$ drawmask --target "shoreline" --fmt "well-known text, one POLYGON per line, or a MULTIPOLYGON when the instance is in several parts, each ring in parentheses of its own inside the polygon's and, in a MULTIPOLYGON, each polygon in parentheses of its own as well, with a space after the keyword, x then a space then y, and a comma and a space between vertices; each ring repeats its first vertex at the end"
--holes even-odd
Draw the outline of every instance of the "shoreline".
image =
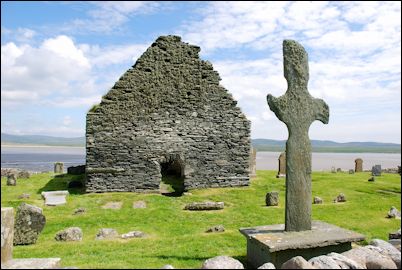
POLYGON ((64 147, 69 148, 85 148, 85 146, 75 146, 57 145, 46 145, 28 144, 1 144, 1 147, 17 147, 15 148, 22 147, 29 147, 46 148, 64 147))

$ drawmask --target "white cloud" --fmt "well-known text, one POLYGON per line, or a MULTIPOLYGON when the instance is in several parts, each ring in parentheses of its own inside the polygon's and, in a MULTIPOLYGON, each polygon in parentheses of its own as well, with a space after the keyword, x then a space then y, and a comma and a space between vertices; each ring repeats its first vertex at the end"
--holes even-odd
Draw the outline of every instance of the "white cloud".
POLYGON ((135 14, 141 14, 153 12, 160 6, 161 3, 149 1, 93 1, 95 2, 88 2, 93 5, 93 9, 88 14, 90 18, 88 19, 76 19, 64 26, 64 29, 74 31, 87 31, 105 33, 109 33, 117 29, 129 20, 129 18, 135 14))
POLYGON ((91 46, 84 49, 88 51, 89 58, 92 64, 99 67, 104 67, 109 65, 125 63, 126 61, 129 64, 133 65, 135 62, 142 54, 147 48, 150 44, 130 44, 126 45, 114 46, 103 47, 95 46, 91 46))
POLYGON ((72 120, 70 116, 65 116, 63 119, 63 125, 68 126, 72 123, 72 120))

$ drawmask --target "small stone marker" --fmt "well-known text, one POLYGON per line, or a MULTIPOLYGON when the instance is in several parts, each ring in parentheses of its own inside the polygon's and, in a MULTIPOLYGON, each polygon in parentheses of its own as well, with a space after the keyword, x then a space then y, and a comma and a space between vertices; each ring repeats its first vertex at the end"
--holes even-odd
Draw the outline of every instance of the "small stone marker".
POLYGON ((224 208, 224 202, 213 202, 207 201, 209 202, 195 202, 188 204, 184 207, 184 210, 190 210, 194 211, 205 210, 219 210, 224 208))
POLYGON ((401 229, 398 230, 394 232, 390 233, 389 234, 389 239, 401 239, 401 229))
POLYGON ((137 202, 133 202, 133 208, 138 209, 147 208, 147 205, 145 201, 135 201, 137 202))
POLYGON ((276 176, 278 178, 286 177, 286 152, 282 152, 279 157, 278 160, 279 168, 278 172, 276 176))
POLYGON ((322 204, 323 202, 322 198, 315 196, 313 202, 315 204, 322 204))
POLYGON ((372 176, 381 176, 381 165, 374 165, 372 168, 372 176))
POLYGON ((362 172, 363 170, 363 160, 361 158, 357 158, 356 160, 355 158, 355 170, 356 174, 358 172, 362 172))
POLYGON ((329 122, 329 106, 321 99, 314 98, 308 93, 307 84, 309 79, 308 56, 304 48, 297 42, 293 40, 284 40, 283 45, 284 67, 284 75, 288 83, 288 88, 286 92, 283 96, 276 98, 268 93, 267 101, 270 108, 281 121, 285 123, 288 129, 289 136, 286 145, 286 168, 292 168, 286 171, 286 196, 285 231, 296 231, 311 230, 311 203, 312 199, 311 184, 311 143, 308 134, 309 128, 313 121, 318 120, 325 124, 329 122))
POLYGON ((119 237, 118 233, 115 229, 109 228, 104 228, 100 229, 96 236, 95 240, 112 239, 118 238, 119 237))
POLYGON ((41 194, 42 196, 45 200, 45 205, 50 206, 54 206, 66 204, 66 196, 70 193, 66 190, 61 190, 63 191, 46 191, 48 192, 43 191, 41 194))
POLYGON ((401 219, 401 214, 396 207, 392 206, 387 215, 388 219, 389 218, 401 219))
POLYGON ((331 167, 331 173, 336 173, 336 168, 335 167, 331 167))
POLYGON ((19 171, 17 177, 19 178, 23 178, 27 179, 31 177, 29 176, 31 176, 29 172, 25 170, 21 170, 23 171, 19 171))
POLYGON ((77 227, 70 227, 66 229, 58 232, 56 233, 55 238, 56 241, 81 241, 83 236, 83 232, 82 232, 81 228, 77 227))
POLYGON ((37 240, 46 223, 46 219, 41 208, 25 203, 21 203, 17 210, 15 221, 14 230, 14 245, 21 245, 34 244, 37 240))
POLYGON ((274 192, 268 192, 266 195, 266 206, 278 206, 279 202, 279 193, 276 191, 272 191, 274 192))
POLYGON ((104 209, 121 209, 121 208, 123 204, 123 202, 107 202, 106 204, 101 207, 104 209))
POLYGON ((6 262, 12 259, 13 240, 14 232, 14 211, 12 207, 1 207, 1 265, 2 265, 6 262))
POLYGON ((81 214, 86 212, 86 208, 80 207, 81 208, 78 208, 74 211, 73 215, 81 214))
POLYGON ((30 198, 30 194, 24 193, 20 195, 19 194, 18 199, 26 199, 30 198))
POLYGON ((349 169, 349 174, 354 174, 356 172, 352 169, 349 169))
POLYGON ((206 231, 204 232, 209 233, 224 232, 225 230, 224 226, 222 225, 215 225, 217 226, 213 226, 206 230, 206 231))
POLYGON ((121 237, 122 239, 139 238, 143 238, 147 235, 144 232, 140 231, 131 231, 125 234, 122 234, 121 237))
POLYGON ((342 193, 340 193, 334 200, 335 204, 337 202, 346 202, 346 198, 344 194, 342 193))
POLYGON ((338 172, 342 172, 342 169, 341 168, 337 168, 336 172, 337 171, 338 172))
POLYGON ((54 173, 63 173, 64 169, 64 163, 60 162, 56 162, 55 164, 54 162, 54 173))
POLYGON ((250 148, 250 177, 256 177, 256 156, 257 152, 255 148, 251 147, 250 148))
POLYGON ((16 182, 17 178, 16 174, 12 173, 11 173, 7 175, 7 186, 16 186, 16 182))
POLYGON ((244 269, 244 268, 243 264, 239 261, 231 257, 227 256, 218 256, 205 260, 201 268, 202 269, 244 269))

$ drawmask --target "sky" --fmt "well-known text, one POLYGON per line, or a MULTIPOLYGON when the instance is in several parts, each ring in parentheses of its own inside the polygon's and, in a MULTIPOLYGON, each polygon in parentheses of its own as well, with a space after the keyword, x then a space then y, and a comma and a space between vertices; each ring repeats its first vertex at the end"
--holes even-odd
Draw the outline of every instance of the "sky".
POLYGON ((146 49, 161 35, 180 35, 183 41, 201 47, 200 57, 211 62, 222 78, 221 83, 234 97, 243 112, 251 122, 251 137, 284 140, 288 137, 287 127, 270 110, 266 101, 267 93, 277 97, 283 95, 288 87, 283 74, 282 43, 284 39, 295 39, 308 51, 310 76, 308 90, 313 97, 324 99, 330 109, 329 123, 325 125, 318 121, 313 122, 309 131, 310 139, 335 141, 339 142, 368 141, 401 143, 401 2, 282 2, 147 2, 122 1, 84 2, 53 1, 35 2, 21 2, 1 1, 1 132, 20 135, 30 134, 70 137, 85 136, 85 116, 91 106, 98 103, 124 72, 130 68, 146 49))

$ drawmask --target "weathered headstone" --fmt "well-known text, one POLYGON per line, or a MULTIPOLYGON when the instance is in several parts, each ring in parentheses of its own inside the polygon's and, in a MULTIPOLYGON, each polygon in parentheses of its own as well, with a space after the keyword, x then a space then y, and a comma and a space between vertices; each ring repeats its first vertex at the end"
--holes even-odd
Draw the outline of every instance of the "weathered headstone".
POLYGON ((286 145, 286 196, 285 231, 302 231, 311 229, 311 144, 308 134, 309 128, 313 121, 318 120, 327 125, 329 118, 329 106, 321 99, 314 98, 308 93, 307 84, 309 79, 308 56, 303 47, 295 41, 286 39, 283 43, 284 69, 284 74, 288 84, 288 88, 284 96, 276 98, 269 94, 267 97, 267 101, 270 108, 281 121, 285 123, 288 129, 289 135, 286 145))
POLYGON ((208 233, 219 232, 224 232, 225 230, 224 226, 222 225, 217 225, 213 226, 209 228, 204 232, 208 233))
POLYGON ((12 259, 13 240, 14 232, 14 211, 12 207, 2 207, 1 210, 1 264, 2 264, 12 259))
MULTIPOLYGON (((267 262, 272 262, 278 269, 284 263, 296 255, 303 255, 305 265, 307 260, 331 252, 341 252, 351 249, 351 243, 365 239, 363 235, 323 222, 311 220, 312 197, 311 188, 311 145, 308 135, 309 127, 314 120, 319 120, 324 123, 328 123, 329 115, 329 108, 323 100, 312 98, 307 89, 307 83, 309 78, 307 54, 302 46, 293 40, 285 40, 283 44, 285 78, 288 82, 288 89, 283 96, 276 98, 271 95, 267 96, 268 105, 278 118, 287 125, 289 135, 286 145, 286 185, 285 224, 279 224, 246 228, 241 228, 240 232, 247 238, 247 258, 251 267, 257 267, 267 262)), ((286 265, 282 268, 289 269, 286 265)))
POLYGON ((46 223, 46 219, 41 208, 25 203, 21 203, 17 210, 15 221, 14 230, 14 245, 21 245, 34 244, 37 240, 46 223))
POLYGON ((272 191, 274 192, 268 192, 266 195, 266 206, 278 206, 279 202, 279 193, 276 191, 272 191))
POLYGON ((145 201, 136 201, 134 202, 133 203, 133 208, 137 208, 135 209, 142 208, 147 208, 147 205, 145 201))
POLYGON ((13 259, 12 256, 14 237, 14 220, 15 222, 13 208, 9 207, 1 208, 1 269, 59 269, 61 266, 61 258, 33 258, 13 259))
POLYGON ((141 231, 131 231, 129 232, 121 235, 122 240, 123 239, 138 238, 143 238, 147 235, 143 232, 141 231))
POLYGON ((11 173, 7 175, 7 186, 16 186, 16 182, 17 178, 16 174, 12 173, 11 173))
POLYGON ((81 228, 77 227, 70 227, 56 233, 55 238, 56 241, 81 241, 83 236, 83 233, 81 228))
POLYGON ((286 177, 286 152, 282 152, 279 157, 278 159, 279 167, 278 172, 276 177, 278 178, 282 177, 286 177))
POLYGON ((202 210, 219 210, 224 208, 224 202, 212 202, 209 201, 205 202, 195 202, 187 204, 184 208, 184 210, 191 210, 195 211, 202 210))
POLYGON ((250 147, 250 177, 255 177, 256 175, 256 154, 257 152, 255 148, 254 147, 250 147))
POLYGON ((45 205, 51 206, 55 206, 65 204, 66 202, 66 196, 70 193, 66 190, 61 190, 63 191, 43 191, 41 194, 42 196, 45 200, 45 205))
POLYGON ((54 173, 63 173, 64 167, 64 163, 60 162, 56 162, 55 164, 54 162, 54 173))
POLYGON ((336 173, 336 168, 335 167, 331 167, 331 173, 336 173))
POLYGON ((353 169, 349 169, 349 174, 354 174, 355 171, 353 169))
POLYGON ((346 202, 346 198, 345 194, 341 193, 334 199, 334 201, 335 203, 340 202, 346 202))
POLYGON ((17 178, 24 178, 26 179, 30 178, 31 174, 27 171, 25 170, 21 170, 23 171, 19 171, 17 176, 19 177, 17 178))
POLYGON ((342 169, 341 168, 337 168, 336 172, 337 171, 338 172, 342 172, 342 169))
POLYGON ((319 197, 315 196, 313 202, 315 204, 322 204, 323 203, 323 199, 319 197))
POLYGON ((372 168, 372 176, 381 176, 381 165, 374 165, 372 168))
POLYGON ((103 228, 99 230, 96 236, 95 240, 112 239, 118 238, 119 237, 118 233, 115 229, 109 228, 103 228))
POLYGON ((363 160, 361 158, 357 158, 356 160, 355 158, 355 172, 362 172, 363 170, 363 160))

